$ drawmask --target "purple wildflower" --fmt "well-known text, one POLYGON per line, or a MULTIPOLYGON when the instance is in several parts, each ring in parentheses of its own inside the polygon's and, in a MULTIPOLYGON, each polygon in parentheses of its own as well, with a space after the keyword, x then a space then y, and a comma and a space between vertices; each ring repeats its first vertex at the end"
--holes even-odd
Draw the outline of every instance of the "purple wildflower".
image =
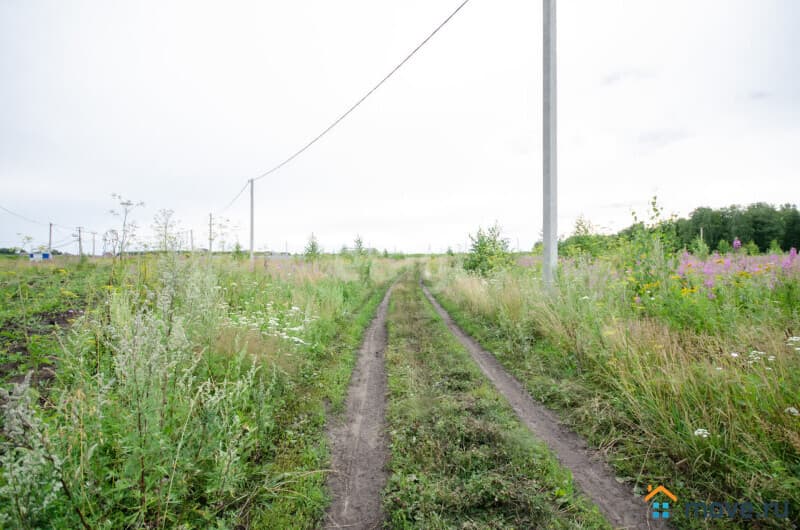
POLYGON ((736 250, 740 249, 742 245, 742 244, 738 237, 735 237, 733 241, 733 248, 736 250))

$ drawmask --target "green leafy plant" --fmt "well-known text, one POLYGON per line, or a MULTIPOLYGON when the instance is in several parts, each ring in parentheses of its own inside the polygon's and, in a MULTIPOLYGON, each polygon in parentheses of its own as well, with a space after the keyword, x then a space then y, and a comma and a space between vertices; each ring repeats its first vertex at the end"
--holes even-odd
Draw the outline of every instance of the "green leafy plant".
POLYGON ((513 263, 513 257, 509 251, 509 243, 507 239, 502 238, 500 226, 496 224, 487 229, 479 228, 475 235, 469 235, 472 243, 470 251, 465 258, 463 265, 465 270, 485 276, 491 272, 509 266, 513 263))

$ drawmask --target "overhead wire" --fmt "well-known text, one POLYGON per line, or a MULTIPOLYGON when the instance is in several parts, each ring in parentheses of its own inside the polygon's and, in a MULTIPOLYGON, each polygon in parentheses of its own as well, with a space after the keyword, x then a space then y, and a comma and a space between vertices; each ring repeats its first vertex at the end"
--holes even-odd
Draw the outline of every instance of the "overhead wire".
POLYGON ((245 184, 232 200, 223 208, 218 212, 221 213, 225 211, 233 205, 244 192, 247 188, 250 182, 249 179, 245 184))
MULTIPOLYGON (((293 161, 324 137, 363 103, 407 63, 472 0, 464 0, 399 63, 375 85, 363 95, 343 113, 317 135, 288 157, 268 170, 253 178, 253 182, 260 180, 274 173, 293 161)), ((225 211, 237 201, 250 183, 250 179, 236 195, 221 211, 225 211)))
POLYGON ((372 88, 368 91, 319 134, 306 144, 290 156, 275 166, 259 175, 252 180, 259 180, 277 171, 291 162, 317 142, 346 118, 368 98, 375 92, 398 71, 445 26, 472 0, 462 0, 464 1, 426 37, 398 64, 372 88))
POLYGON ((0 209, 10 214, 10 215, 14 216, 31 223, 36 224, 47 226, 49 224, 40 221, 34 220, 25 216, 15 212, 1 205, 0 204, 0 209))
MULTIPOLYGON (((288 157, 268 170, 263 172, 256 177, 247 180, 242 188, 226 206, 220 210, 220 214, 231 207, 242 195, 250 183, 264 178, 274 173, 290 163, 305 152, 324 137, 344 120, 392 77, 407 63, 468 4, 472 0, 463 0, 451 13, 376 84, 357 100, 343 113, 318 134, 288 157)), ((54 223, 46 223, 28 218, 0 205, 1 209, 12 215, 29 222, 45 226, 50 224, 54 227, 59 227, 69 231, 74 229, 54 223)), ((85 230, 90 233, 90 229, 85 230)))
MULTIPOLYGON (((11 215, 30 223, 42 226, 52 226, 57 231, 70 233, 70 236, 74 238, 72 234, 78 227, 71 227, 52 222, 44 222, 40 220, 33 219, 9 209, 2 205, 0 205, 0 209, 11 215)), ((89 228, 81 226, 81 229, 88 233, 99 233, 89 228)))

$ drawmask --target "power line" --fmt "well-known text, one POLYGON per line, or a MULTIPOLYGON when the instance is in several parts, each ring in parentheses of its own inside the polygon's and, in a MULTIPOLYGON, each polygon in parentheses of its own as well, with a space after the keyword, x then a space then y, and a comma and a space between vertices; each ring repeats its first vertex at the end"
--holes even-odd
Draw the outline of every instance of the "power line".
MULTIPOLYGON (((401 68, 423 47, 468 4, 471 0, 465 0, 442 22, 419 44, 396 66, 382 79, 378 83, 359 99, 340 116, 319 134, 293 154, 275 166, 261 174, 253 179, 254 181, 259 180, 277 171, 292 161, 308 149, 317 142, 341 122, 395 74, 401 68)), ((239 195, 245 190, 243 188, 239 195)))
MULTIPOLYGON (((6 212, 11 215, 30 223, 39 225, 44 226, 49 226, 51 223, 45 222, 38 220, 32 219, 23 215, 13 211, 1 205, 0 204, 0 209, 6 212)), ((72 232, 74 229, 74 227, 70 227, 56 223, 52 223, 52 225, 55 229, 72 232)))
POLYGON ((73 240, 57 245, 53 245, 52 249, 58 249, 77 243, 77 239, 73 239, 73 240))
POLYGON ((34 224, 40 224, 38 225, 48 226, 48 224, 40 221, 34 220, 10 210, 4 206, 0 205, 0 209, 1 209, 10 214, 21 219, 34 224))
POLYGON ((223 208, 221 209, 219 213, 221 213, 225 211, 232 206, 243 193, 247 188, 249 184, 249 179, 245 184, 232 200, 223 208))

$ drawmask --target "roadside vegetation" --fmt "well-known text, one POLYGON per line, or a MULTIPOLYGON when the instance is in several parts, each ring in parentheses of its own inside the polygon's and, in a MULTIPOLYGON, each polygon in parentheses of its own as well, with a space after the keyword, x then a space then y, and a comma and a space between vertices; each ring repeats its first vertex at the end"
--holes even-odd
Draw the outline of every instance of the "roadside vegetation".
MULTIPOLYGON (((30 298, 3 305, 2 317, 17 322, 23 310, 28 319, 52 311, 83 310, 48 338, 47 361, 52 367, 53 379, 45 386, 24 375, 20 384, 3 383, 0 393, 0 527, 19 528, 166 528, 173 527, 232 528, 238 525, 266 528, 315 528, 328 502, 323 480, 329 457, 324 431, 325 409, 340 409, 359 341, 389 281, 403 265, 402 260, 382 260, 367 255, 358 259, 323 257, 313 263, 291 258, 271 260, 251 274, 249 265, 220 255, 212 259, 165 253, 160 256, 135 256, 112 264, 105 260, 32 266, 4 261, 0 288, 8 301, 10 292, 37 293, 30 298)), ((14 368, 25 374, 26 360, 14 368)), ((3 356, 14 355, 3 346, 3 356)))
POLYGON ((423 295, 412 274, 393 290, 389 316, 389 342, 386 357, 390 392, 387 416, 391 450, 390 477, 385 494, 385 505, 389 527, 395 528, 608 528, 600 513, 574 491, 569 472, 561 468, 543 444, 539 442, 519 423, 511 409, 448 330, 423 295))
POLYGON ((57 333, 79 317, 87 307, 93 306, 106 295, 111 276, 111 262, 92 262, 60 257, 57 263, 32 264, 25 258, 8 257, 0 260, 0 381, 21 381, 30 370, 34 381, 45 383, 54 377, 52 353, 58 348, 57 333))
MULTIPOLYGON (((628 481, 642 494, 648 484, 668 486, 683 501, 754 502, 789 501, 791 520, 797 523, 800 511, 800 290, 800 260, 794 248, 754 256, 734 237, 728 253, 712 253, 698 243, 693 252, 675 249, 674 222, 660 220, 657 206, 648 222, 637 224, 605 247, 574 253, 561 261, 559 275, 552 289, 542 287, 539 265, 491 268, 483 276, 466 270, 455 257, 431 260, 425 275, 438 298, 459 323, 474 336, 526 385, 533 396, 559 412, 565 421, 608 455, 621 480, 628 481)), ((677 527, 706 527, 708 520, 684 519, 680 508, 671 514, 677 527)), ((787 519, 761 522, 778 527, 792 527, 787 519)), ((604 240, 577 233, 588 246, 604 240)))

